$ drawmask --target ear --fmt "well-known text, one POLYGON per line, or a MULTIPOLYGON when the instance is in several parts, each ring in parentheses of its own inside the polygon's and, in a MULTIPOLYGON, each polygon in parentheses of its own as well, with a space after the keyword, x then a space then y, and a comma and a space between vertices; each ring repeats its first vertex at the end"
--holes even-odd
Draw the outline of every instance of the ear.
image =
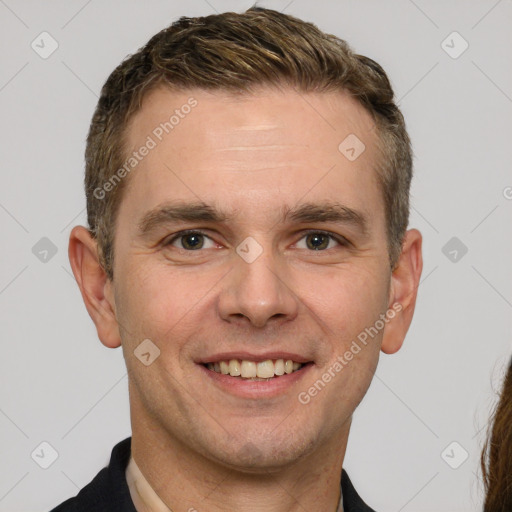
POLYGON ((412 320, 416 301, 418 287, 423 265, 422 256, 422 236, 418 230, 413 229, 406 232, 399 261, 392 272, 388 310, 395 312, 395 316, 389 320, 385 327, 381 349, 385 354, 392 354, 398 351, 402 345, 412 320))
POLYGON ((113 284, 100 264, 98 256, 97 243, 88 230, 82 226, 75 226, 71 232, 69 241, 68 254, 73 273, 80 289, 86 308, 96 327, 99 339, 106 346, 110 348, 120 347, 121 343, 115 311, 115 303, 113 295, 113 284))

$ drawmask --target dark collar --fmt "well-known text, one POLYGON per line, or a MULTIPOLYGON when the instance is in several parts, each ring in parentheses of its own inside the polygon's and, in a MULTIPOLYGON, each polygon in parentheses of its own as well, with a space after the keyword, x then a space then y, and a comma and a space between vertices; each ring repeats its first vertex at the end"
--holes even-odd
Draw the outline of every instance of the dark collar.
MULTIPOLYGON (((97 512, 137 512, 131 499, 125 473, 131 453, 131 436, 116 445, 112 451, 109 466, 101 470, 91 483, 84 487, 75 498, 71 498, 50 512, 89 512, 93 510, 97 512)), ((356 492, 346 472, 342 470, 341 484, 344 512, 375 512, 366 505, 356 492)))
POLYGON ((348 475, 345 470, 342 470, 341 486, 343 498, 343 506, 344 512, 376 512, 368 506, 360 497, 356 491, 348 475))
POLYGON ((131 498, 130 493, 126 479, 125 471, 129 461, 131 450, 131 436, 119 443, 113 448, 110 461, 108 467, 102 469, 91 482, 82 489, 77 496, 66 501, 51 511, 52 512, 137 512, 131 498))

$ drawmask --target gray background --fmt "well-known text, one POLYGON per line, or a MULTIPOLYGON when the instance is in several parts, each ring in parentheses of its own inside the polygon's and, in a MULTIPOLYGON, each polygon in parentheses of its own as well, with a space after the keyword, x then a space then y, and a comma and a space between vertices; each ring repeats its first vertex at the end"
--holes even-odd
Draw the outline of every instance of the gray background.
MULTIPOLYGON (((412 225, 424 233, 424 269, 415 318, 403 349, 394 356, 383 356, 370 391, 355 415, 345 464, 360 494, 378 511, 480 511, 482 496, 478 463, 487 418, 512 348, 512 244, 511 239, 512 185, 512 4, 511 0, 450 1, 400 0, 386 1, 337 1, 275 0, 260 4, 301 17, 349 41, 356 50, 380 62, 391 78, 414 144, 416 177, 412 188, 412 225), (465 46, 454 30, 470 45, 466 51, 453 59, 465 46)), ((155 1, 37 1, 0 0, 1 39, 0 96, 1 163, 0 218, 3 248, 0 269, 0 308, 2 332, 0 367, 0 512, 45 511, 78 491, 106 464, 113 445, 130 434, 126 373, 121 351, 104 349, 85 310, 67 259, 67 241, 72 225, 85 223, 85 201, 82 189, 84 141, 100 87, 117 63, 180 15, 193 16, 248 8, 252 1, 192 0, 187 2, 155 1), (58 42, 58 49, 45 60, 30 47, 33 40, 48 51, 51 40, 40 41, 45 30, 58 42), (59 454, 48 470, 38 466, 52 453, 39 443, 48 442, 59 454)))

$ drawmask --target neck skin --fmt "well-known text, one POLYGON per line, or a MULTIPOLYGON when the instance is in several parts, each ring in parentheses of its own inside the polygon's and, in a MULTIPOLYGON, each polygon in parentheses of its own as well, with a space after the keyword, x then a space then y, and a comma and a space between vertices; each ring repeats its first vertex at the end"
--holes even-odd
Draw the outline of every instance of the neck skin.
MULTIPOLYGON (((140 470, 133 457, 130 457, 129 463, 126 470, 126 476, 131 498, 137 511, 138 512, 173 512, 162 500, 152 488, 140 470)), ((341 495, 336 512, 343 512, 343 506, 341 495)), ((194 512, 191 507, 188 512, 194 512)))
POLYGON ((159 497, 149 484, 140 470, 133 457, 130 457, 130 460, 126 470, 126 477, 131 497, 137 512, 172 512, 159 497))
POLYGON ((191 450, 165 431, 147 420, 142 409, 138 410, 133 403, 131 408, 132 424, 132 457, 127 474, 132 499, 138 512, 233 512, 242 510, 250 512, 302 512, 306 510, 321 510, 339 512, 341 471, 347 443, 350 424, 346 425, 341 433, 328 445, 323 446, 291 467, 285 467, 273 472, 253 473, 243 473, 216 463, 191 450))

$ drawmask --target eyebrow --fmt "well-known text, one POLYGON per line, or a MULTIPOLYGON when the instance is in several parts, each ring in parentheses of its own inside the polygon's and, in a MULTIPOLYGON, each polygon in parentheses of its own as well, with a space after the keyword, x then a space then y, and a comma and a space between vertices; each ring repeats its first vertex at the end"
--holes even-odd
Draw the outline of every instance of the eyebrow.
POLYGON ((226 221, 228 217, 217 209, 204 203, 198 202, 199 203, 171 204, 166 203, 151 210, 144 215, 138 225, 140 235, 145 235, 160 225, 175 222, 212 222, 221 223, 226 221))
MULTIPOLYGON (((178 222, 197 222, 224 223, 231 218, 229 213, 220 210, 213 206, 202 202, 186 203, 185 204, 165 203, 147 212, 142 218, 138 225, 140 235, 145 235, 162 225, 178 222)), ((363 213, 336 202, 326 202, 324 203, 303 203, 292 208, 284 205, 279 223, 290 221, 298 223, 335 223, 351 225, 360 230, 364 236, 368 234, 368 219, 363 213)))
POLYGON ((285 209, 283 220, 289 219, 299 223, 306 223, 327 222, 352 225, 360 230, 364 235, 368 235, 368 221, 366 216, 362 213, 339 203, 324 203, 320 204, 312 203, 304 203, 292 209, 285 209))

